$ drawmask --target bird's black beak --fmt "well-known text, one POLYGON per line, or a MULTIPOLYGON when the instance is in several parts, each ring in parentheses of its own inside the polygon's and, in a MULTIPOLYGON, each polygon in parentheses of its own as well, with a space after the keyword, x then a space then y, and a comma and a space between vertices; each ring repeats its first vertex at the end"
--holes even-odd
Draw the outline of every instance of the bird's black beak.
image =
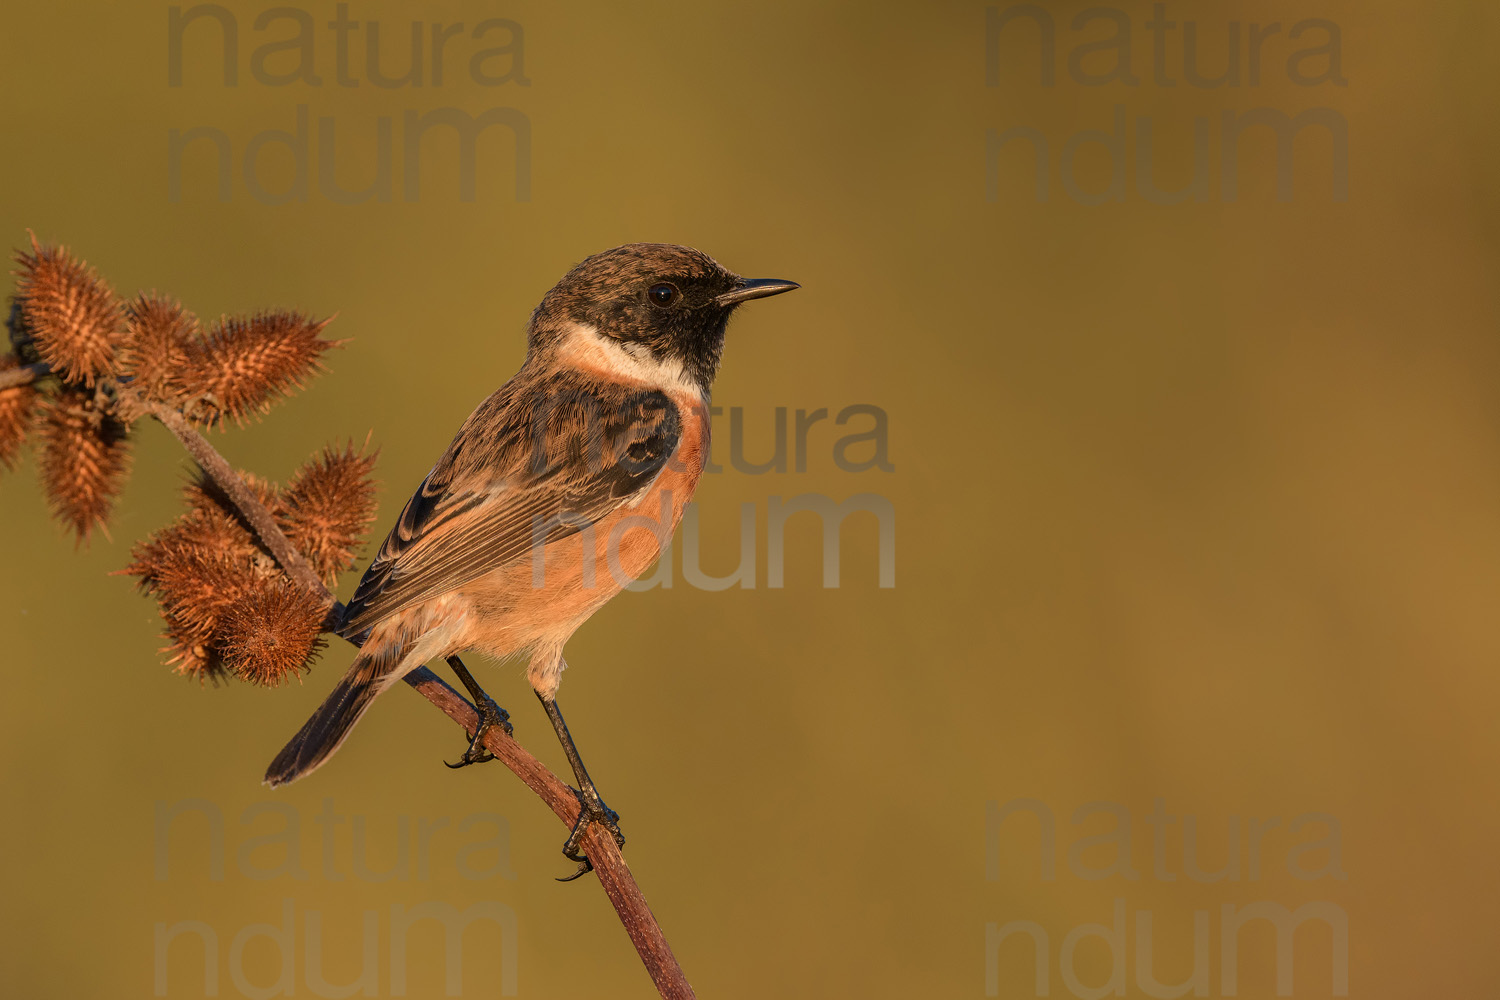
POLYGON ((779 294, 799 288, 799 283, 782 279, 742 279, 734 289, 718 296, 714 300, 715 304, 721 307, 728 307, 750 300, 779 294))

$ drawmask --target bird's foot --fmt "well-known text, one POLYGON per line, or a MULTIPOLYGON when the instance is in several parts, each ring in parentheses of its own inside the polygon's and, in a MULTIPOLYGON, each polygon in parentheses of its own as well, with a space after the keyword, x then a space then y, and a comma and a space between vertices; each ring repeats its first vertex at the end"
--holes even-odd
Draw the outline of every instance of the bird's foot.
POLYGON ((590 823, 598 823, 613 836, 618 847, 623 848, 626 840, 619 827, 619 815, 607 807, 592 786, 587 791, 572 790, 580 805, 579 815, 563 848, 563 855, 580 866, 574 874, 556 880, 564 883, 574 880, 593 870, 593 863, 580 849, 590 823))
POLYGON ((509 721, 509 713, 486 695, 476 707, 480 717, 479 725, 471 736, 469 746, 457 764, 445 762, 447 767, 456 769, 475 764, 491 761, 496 758, 484 747, 484 738, 492 728, 499 728, 508 736, 513 733, 513 727, 509 721))

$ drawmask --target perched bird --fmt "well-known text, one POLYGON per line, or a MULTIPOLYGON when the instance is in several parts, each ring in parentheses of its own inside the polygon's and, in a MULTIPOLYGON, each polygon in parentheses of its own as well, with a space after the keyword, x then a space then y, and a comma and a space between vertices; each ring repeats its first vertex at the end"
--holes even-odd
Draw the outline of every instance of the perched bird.
POLYGON ((529 659, 527 674, 574 769, 582 810, 563 852, 587 871, 579 846, 590 821, 602 822, 623 845, 616 814, 607 809, 588 776, 556 704, 566 642, 580 625, 653 562, 671 538, 709 454, 709 391, 719 366, 728 318, 741 303, 800 287, 790 280, 741 278, 696 249, 668 244, 629 244, 591 256, 571 270, 544 297, 529 321, 527 357, 519 372, 475 409, 402 512, 349 602, 339 632, 361 644, 360 653, 334 691, 272 762, 264 780, 273 787, 289 783, 319 767, 337 750, 377 695, 431 658, 446 657, 475 698, 482 721, 458 767, 487 759, 481 739, 492 725, 510 730, 507 714, 488 698, 456 657, 462 651, 529 659))

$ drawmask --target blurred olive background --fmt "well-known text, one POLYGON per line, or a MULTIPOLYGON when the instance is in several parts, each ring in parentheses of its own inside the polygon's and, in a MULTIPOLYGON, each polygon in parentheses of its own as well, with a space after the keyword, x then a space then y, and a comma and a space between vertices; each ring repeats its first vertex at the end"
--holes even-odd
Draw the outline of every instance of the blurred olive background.
MULTIPOLYGON (((238 85, 224 86, 218 27, 206 18, 187 28, 181 86, 168 86, 168 6, 56 3, 6 11, 0 233, 66 242, 123 291, 165 289, 203 317, 276 305, 338 315, 328 373, 256 425, 215 438, 234 463, 283 480, 322 443, 372 435, 384 487, 372 548, 470 409, 520 365, 528 310, 584 254, 635 240, 692 243, 744 274, 796 278, 804 290, 742 310, 717 385, 716 460, 728 467, 728 407, 743 407, 747 458, 772 454, 776 409, 883 407, 893 472, 841 470, 833 444, 870 421, 811 429, 805 471, 708 475, 699 491, 705 571, 734 569, 740 504, 757 507, 757 587, 708 592, 684 584, 620 596, 574 638, 560 700, 607 800, 622 813, 631 864, 701 997, 985 996, 986 925, 1031 920, 1047 932, 1052 996, 1072 996, 1058 963, 1064 937, 1126 905, 1126 993, 1139 997, 1136 911, 1152 915, 1154 974, 1177 983, 1191 972, 1194 912, 1207 912, 1211 995, 1222 996, 1221 906, 1329 904, 1347 916, 1350 996, 1479 996, 1496 976, 1496 605, 1500 600, 1500 392, 1496 388, 1496 11, 1480 2, 1169 2, 1168 87, 1154 82, 1150 3, 1123 3, 1139 85, 1081 83, 1069 54, 1112 33, 1107 20, 1072 29, 1083 2, 1056 3, 1056 82, 1042 85, 1036 27, 1022 18, 1002 30, 988 87, 984 4, 357 3, 348 16, 380 25, 385 73, 402 75, 412 19, 424 21, 422 86, 375 87, 354 33, 346 87, 337 83, 334 3, 310 4, 319 85, 257 82, 251 52, 295 31, 285 18, 256 30, 263 4, 229 3, 240 38, 238 85), (896 587, 879 589, 874 517, 844 523, 841 587, 823 589, 817 519, 790 522, 785 588, 765 586, 768 497, 884 495, 896 510, 896 587), (1268 130, 1243 137, 1237 200, 1223 198, 1222 112, 1332 110, 1348 124, 1347 201, 1332 196, 1333 144, 1319 127, 1296 137, 1293 200, 1277 200, 1276 148, 1268 130), (403 198, 405 112, 521 111, 531 130, 529 200, 517 199, 514 139, 500 126, 478 138, 475 200, 460 200, 458 143, 440 128, 422 140, 420 197, 403 198), (257 133, 295 129, 300 104, 310 117, 308 198, 272 205, 247 190, 242 157, 257 133), (1112 127, 1117 105, 1128 121, 1123 198, 1084 206, 1062 184, 1058 159, 1072 135, 1112 127), (1183 76, 1184 22, 1194 21, 1205 75, 1223 72, 1232 23, 1282 24, 1263 44, 1260 83, 1197 88, 1183 76), (1194 118, 1208 128, 1208 198, 1163 206, 1139 193, 1136 127, 1152 121, 1156 185, 1177 190, 1190 180, 1194 118), (319 118, 333 121, 338 184, 357 191, 377 176, 379 118, 390 119, 393 199, 340 205, 320 187, 319 118), (487 17, 523 25, 524 85, 476 83, 468 60, 508 35, 468 36, 487 17), (1307 17, 1337 24, 1344 84, 1298 85, 1285 62, 1328 32, 1287 33, 1307 17), (169 198, 169 131, 218 128, 233 148, 231 197, 219 201, 211 143, 187 147, 178 201, 169 198), (1056 878, 1043 877, 1036 821, 1021 814, 986 832, 986 803, 1036 798, 1055 816, 1056 878), (1050 151, 1050 196, 1039 202, 1024 141, 986 162, 986 130, 1037 128, 1050 151), (1098 801, 1127 816, 1134 877, 1079 877, 1117 861, 1110 815, 1073 816, 1098 801), (1206 883, 1184 873, 1187 817, 1202 869, 1223 869, 1236 831, 1239 876, 1206 883), (429 51, 432 23, 463 23, 436 84, 429 51), (1157 877, 1149 816, 1157 799, 1174 817, 1157 877), (1274 818, 1252 878, 1248 824, 1274 818)), ((377 992, 391 994, 390 906, 498 901, 515 913, 515 959, 482 921, 465 934, 463 995, 497 996, 512 970, 520 997, 651 997, 653 989, 595 881, 558 885, 566 830, 500 765, 449 772, 463 736, 408 691, 385 697, 330 767, 273 795, 258 778, 351 658, 332 647, 300 687, 201 689, 161 666, 154 607, 119 576, 132 542, 174 517, 187 466, 164 430, 143 424, 112 536, 78 552, 46 518, 30 461, 0 482, 7 689, 0 705, 4 806, 0 966, 9 992, 32 997, 154 994, 156 925, 200 921, 216 939, 218 996, 264 995, 281 965, 271 940, 234 938, 293 909, 296 995, 308 995, 306 925, 320 920, 327 980, 355 981, 366 914, 375 922, 377 992), (157 809, 188 799, 223 817, 222 881, 203 812, 183 812, 159 845, 157 809), (285 866, 291 838, 307 877, 259 877, 285 866), (327 800, 346 823, 319 825, 327 800)), ((481 678, 515 716, 517 737, 562 774, 566 766, 517 666, 482 664, 481 678)), ((1295 997, 1334 995, 1335 942, 1326 924, 1296 931, 1295 997)), ((1240 935, 1238 996, 1276 994, 1275 938, 1264 923, 1240 935)), ((441 935, 431 923, 411 931, 407 996, 442 995, 441 935)), ((166 996, 203 994, 202 946, 188 933, 167 951, 166 996)), ((999 996, 1035 995, 1027 942, 999 946, 989 970, 999 996)), ((1099 143, 1077 149, 1078 184, 1102 192, 1111 166, 1099 143)), ((294 182, 290 154, 267 145, 257 175, 272 193, 294 182)), ((1106 982, 1109 951, 1091 938, 1074 955, 1083 984, 1106 982)), ((1115 55, 1096 51, 1077 70, 1106 73, 1115 55)))

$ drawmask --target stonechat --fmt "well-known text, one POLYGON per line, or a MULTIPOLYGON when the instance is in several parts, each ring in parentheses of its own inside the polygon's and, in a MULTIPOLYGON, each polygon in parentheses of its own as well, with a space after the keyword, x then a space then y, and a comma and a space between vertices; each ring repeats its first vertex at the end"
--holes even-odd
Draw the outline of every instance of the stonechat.
POLYGON ((739 304, 800 287, 783 279, 742 279, 697 249, 669 244, 629 244, 591 256, 571 270, 546 294, 529 319, 526 360, 518 373, 476 408, 401 513, 347 606, 338 633, 361 643, 360 653, 332 693, 272 762, 264 780, 273 787, 289 783, 320 767, 340 746, 377 695, 432 658, 446 658, 475 699, 482 719, 458 767, 486 759, 481 740, 492 725, 510 730, 507 716, 469 675, 456 655, 469 649, 498 658, 527 657, 527 674, 574 770, 583 809, 563 853, 589 870, 578 847, 589 822, 602 822, 622 845, 617 815, 607 808, 590 780, 556 703, 566 642, 585 620, 653 563, 672 536, 709 457, 709 393, 721 359, 727 323, 739 304))

